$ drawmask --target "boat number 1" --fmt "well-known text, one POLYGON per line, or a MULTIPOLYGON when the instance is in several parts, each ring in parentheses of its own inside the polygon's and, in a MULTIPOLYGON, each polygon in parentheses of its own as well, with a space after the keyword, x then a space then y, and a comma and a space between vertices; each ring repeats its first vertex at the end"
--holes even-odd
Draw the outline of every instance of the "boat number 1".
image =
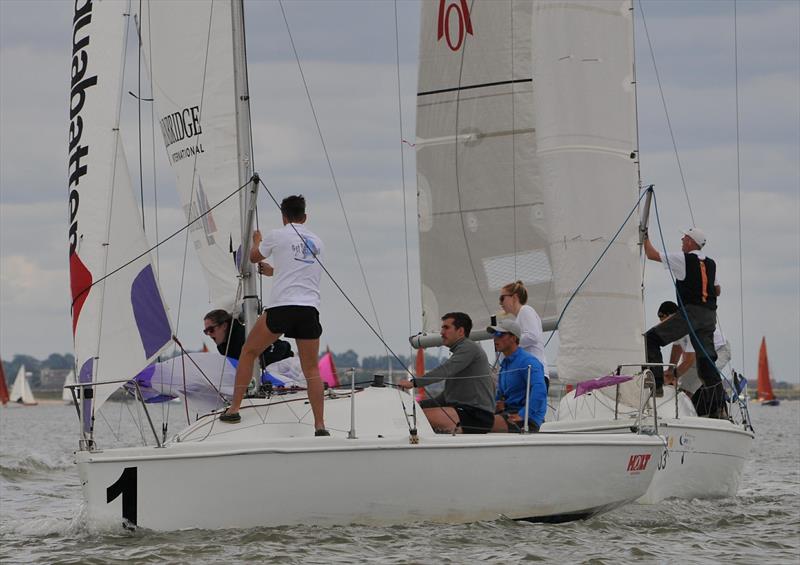
POLYGON ((114 501, 117 497, 122 496, 122 517, 130 524, 135 526, 137 523, 137 467, 126 467, 116 482, 107 488, 107 503, 114 501))
POLYGON ((657 468, 658 470, 662 470, 666 468, 667 461, 668 457, 668 450, 664 449, 660 458, 658 461, 657 468))

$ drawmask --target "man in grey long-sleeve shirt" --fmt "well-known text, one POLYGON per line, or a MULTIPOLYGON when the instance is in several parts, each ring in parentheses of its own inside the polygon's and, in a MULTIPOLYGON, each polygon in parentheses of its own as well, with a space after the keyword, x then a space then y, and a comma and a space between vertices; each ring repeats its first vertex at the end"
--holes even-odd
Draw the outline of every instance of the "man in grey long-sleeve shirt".
POLYGON ((442 318, 441 335, 443 344, 450 348, 452 356, 441 365, 412 381, 402 380, 397 384, 401 387, 408 389, 414 386, 425 386, 444 379, 445 383, 444 393, 436 398, 423 401, 420 405, 434 430, 441 433, 486 433, 491 430, 493 423, 495 384, 489 373, 489 366, 486 354, 480 345, 468 339, 472 326, 472 321, 467 314, 459 312, 445 314, 442 318))

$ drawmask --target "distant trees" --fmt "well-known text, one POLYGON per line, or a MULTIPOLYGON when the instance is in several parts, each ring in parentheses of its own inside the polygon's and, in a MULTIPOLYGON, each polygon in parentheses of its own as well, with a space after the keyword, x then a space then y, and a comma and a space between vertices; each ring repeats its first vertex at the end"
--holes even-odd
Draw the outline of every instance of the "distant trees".
POLYGON ((32 388, 37 388, 40 384, 40 374, 42 369, 69 369, 74 367, 74 356, 68 353, 63 355, 55 353, 50 355, 43 362, 31 356, 22 354, 16 354, 11 361, 3 361, 3 367, 9 388, 13 383, 20 366, 25 365, 27 371, 32 374, 28 382, 32 388))

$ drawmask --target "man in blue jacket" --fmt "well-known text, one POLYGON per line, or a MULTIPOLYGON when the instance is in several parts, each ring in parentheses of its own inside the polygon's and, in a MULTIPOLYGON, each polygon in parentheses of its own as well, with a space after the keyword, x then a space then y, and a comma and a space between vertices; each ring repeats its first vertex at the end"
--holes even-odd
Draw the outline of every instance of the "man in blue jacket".
POLYGON ((496 409, 495 421, 492 432, 520 432, 524 427, 528 374, 530 370, 530 391, 528 397, 528 430, 537 433, 544 420, 547 408, 547 391, 545 383, 543 366, 539 360, 518 346, 522 331, 517 322, 510 320, 503 320, 495 326, 489 326, 486 331, 493 335, 495 350, 505 356, 501 363, 496 393, 496 409))

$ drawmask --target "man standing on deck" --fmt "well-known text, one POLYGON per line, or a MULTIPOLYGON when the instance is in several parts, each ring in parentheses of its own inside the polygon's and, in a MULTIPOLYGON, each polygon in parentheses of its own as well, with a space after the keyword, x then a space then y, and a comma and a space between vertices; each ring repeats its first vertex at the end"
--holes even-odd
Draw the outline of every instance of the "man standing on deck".
MULTIPOLYGON (((716 300, 720 293, 720 287, 716 277, 716 265, 714 261, 702 254, 701 250, 706 243, 706 235, 699 228, 690 228, 683 232, 681 253, 670 253, 664 256, 653 246, 645 231, 644 238, 644 250, 648 259, 664 263, 674 276, 678 303, 683 309, 676 314, 667 318, 646 332, 647 359, 648 363, 662 363, 661 347, 674 342, 688 334, 696 353, 698 372, 703 385, 697 395, 696 408, 699 415, 725 419, 727 415, 724 403, 724 390, 715 363, 717 357, 714 346, 713 336, 716 323, 716 300)), ((663 367, 652 367, 656 382, 656 394, 663 393, 663 367)))
POLYGON ((322 240, 304 226, 307 219, 305 211, 306 203, 303 196, 289 196, 281 202, 283 228, 270 231, 263 240, 260 232, 255 230, 249 259, 253 263, 259 263, 259 273, 275 276, 267 309, 257 320, 243 347, 237 368, 233 399, 230 406, 219 418, 222 422, 237 423, 241 420, 239 409, 252 376, 254 363, 259 354, 283 335, 296 340, 302 370, 307 382, 308 397, 313 415, 316 436, 328 436, 323 417, 324 391, 318 368, 319 340, 322 330, 319 319, 321 265, 318 260, 322 253, 322 240), (261 261, 272 256, 272 264, 261 261))
POLYGON ((494 382, 489 372, 488 359, 482 347, 468 338, 472 328, 472 320, 467 314, 460 312, 453 312, 443 315, 440 334, 444 345, 450 348, 452 356, 443 363, 423 376, 410 380, 401 380, 397 383, 400 388, 409 389, 415 386, 426 386, 444 379, 445 385, 444 393, 435 398, 422 401, 420 405, 434 430, 439 433, 454 433, 477 434, 488 433, 494 424, 494 382))

